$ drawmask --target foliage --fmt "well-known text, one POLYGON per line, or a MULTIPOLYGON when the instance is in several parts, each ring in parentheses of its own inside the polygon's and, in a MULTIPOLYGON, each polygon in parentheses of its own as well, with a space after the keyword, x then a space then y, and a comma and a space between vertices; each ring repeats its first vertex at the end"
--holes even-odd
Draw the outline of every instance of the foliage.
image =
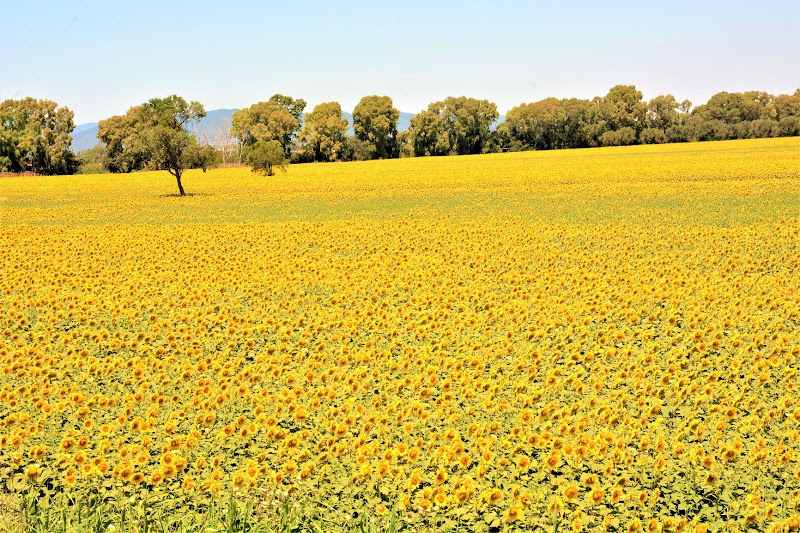
POLYGON ((611 88, 607 94, 600 102, 600 111, 608 130, 614 131, 629 127, 637 133, 647 125, 647 116, 648 106, 642 100, 642 93, 632 85, 618 85, 611 88))
POLYGON ((104 160, 106 151, 102 145, 99 144, 94 147, 80 151, 76 155, 79 163, 79 167, 77 173, 82 174, 92 174, 107 173, 107 170, 104 164, 104 160))
POLYGON ((599 105, 587 100, 572 99, 558 100, 553 97, 530 104, 522 104, 510 110, 506 117, 505 124, 510 137, 509 146, 516 143, 527 149, 579 148, 597 145, 597 134, 592 125, 599 115, 599 105))
POLYGON ((416 114, 410 119, 409 135, 411 143, 415 156, 432 156, 447 155, 450 151, 450 142, 449 137, 439 114, 433 111, 427 110, 416 114))
POLYGON ((490 151, 490 127, 499 117, 495 103, 478 99, 463 97, 449 97, 442 101, 431 103, 426 111, 420 112, 411 119, 409 132, 416 156, 455 154, 459 155, 485 153, 490 151))
POLYGON ((448 152, 459 155, 484 153, 487 146, 491 126, 499 117, 495 103, 479 99, 463 97, 448 97, 443 101, 431 103, 428 107, 428 111, 437 115, 441 121, 442 127, 446 134, 444 138, 449 144, 448 152))
POLYGON ((410 157, 414 156, 414 148, 410 132, 408 131, 401 131, 403 132, 398 132, 397 137, 396 150, 397 148, 397 156, 402 158, 405 157, 410 157))
POLYGON ((600 144, 604 146, 625 146, 633 144, 636 142, 636 131, 631 127, 626 126, 617 130, 608 130, 601 135, 599 139, 600 144))
POLYGON ((356 531, 364 533, 399 533, 408 529, 395 511, 378 518, 362 515, 355 519, 311 502, 298 502, 281 490, 268 493, 249 494, 233 491, 226 498, 220 497, 196 504, 191 508, 179 508, 188 501, 184 496, 171 496, 135 495, 123 502, 106 500, 93 496, 83 499, 72 500, 63 495, 33 498, 28 495, 21 504, 12 503, 9 509, 3 508, 4 502, 0 499, 0 525, 4 533, 21 533, 25 531, 48 533, 118 532, 139 533, 157 532, 162 533, 276 533, 321 532, 331 533, 356 531))
POLYGON ((276 168, 286 172, 286 160, 284 150, 279 140, 271 140, 269 141, 257 141, 250 147, 246 153, 247 161, 255 172, 261 173, 267 176, 273 176, 275 167, 276 168))
POLYGON ((98 124, 98 137, 105 146, 104 164, 112 172, 128 172, 144 169, 155 169, 166 170, 175 177, 180 195, 186 195, 181 179, 184 171, 190 168, 199 168, 204 171, 218 164, 222 156, 211 146, 198 144, 197 138, 188 131, 189 126, 205 117, 205 110, 199 102, 188 103, 182 97, 172 95, 165 98, 154 98, 138 106, 130 108, 125 115, 111 117, 98 124))
POLYGON ((98 132, 97 137, 104 146, 105 150, 103 162, 109 172, 115 173, 120 172, 127 173, 145 168, 149 160, 149 153, 148 148, 141 134, 144 127, 141 116, 142 110, 140 105, 129 108, 125 115, 113 116, 98 123, 98 132))
POLYGON ((189 124, 199 120, 205 116, 205 110, 199 102, 194 101, 187 103, 182 97, 172 95, 165 98, 154 98, 140 106, 139 111, 141 128, 139 132, 140 138, 148 153, 150 168, 166 170, 176 178, 180 196, 186 195, 181 180, 184 170, 196 166, 205 169, 214 160, 208 150, 197 148, 197 139, 186 130, 189 124))
POLYGON ((353 124, 356 140, 370 144, 368 148, 359 150, 358 159, 373 158, 387 158, 396 157, 397 145, 396 141, 399 112, 393 105, 392 99, 387 96, 372 95, 363 97, 356 106, 353 112, 353 124))
POLYGON ((664 130, 657 128, 645 128, 640 134, 640 142, 643 144, 662 144, 668 142, 667 135, 664 130))
POLYGON ((30 97, 20 100, 6 100, 0 103, 0 172, 32 172, 44 175, 71 174, 77 170, 79 162, 70 148, 72 141, 71 133, 75 128, 72 111, 50 100, 38 100, 30 97))
MULTIPOLYGON (((681 105, 675 99, 673 95, 662 95, 653 99, 648 103, 647 114, 650 129, 659 130, 663 132, 670 127, 680 122, 680 114, 678 110, 681 105)), ((687 103, 684 108, 691 105, 687 103)))
POLYGON ((242 146, 246 147, 251 146, 260 141, 278 141, 283 149, 285 156, 289 156, 292 142, 301 127, 303 112, 307 103, 302 99, 296 99, 280 94, 274 94, 268 101, 255 104, 248 108, 237 111, 232 118, 232 131, 242 146))
POLYGON ((328 102, 317 105, 312 112, 307 114, 305 118, 305 125, 300 135, 300 141, 308 152, 313 155, 315 161, 333 161, 339 158, 341 152, 345 146, 348 126, 348 120, 342 116, 342 112, 340 104, 336 102, 328 102))
POLYGON ((611 89, 606 96, 591 100, 549 98, 529 104, 521 104, 508 111, 505 123, 510 139, 503 144, 513 151, 528 149, 578 148, 601 145, 609 146, 618 145, 717 140, 800 135, 800 98, 796 94, 774 96, 764 92, 752 91, 741 93, 722 92, 712 96, 708 103, 692 109, 692 102, 685 100, 679 103, 673 95, 660 95, 645 104, 640 91, 633 86, 618 85, 611 89))
POLYGON ((362 161, 371 160, 376 158, 376 149, 374 144, 368 141, 361 140, 354 135, 347 135, 344 140, 342 149, 340 153, 340 159, 343 161, 362 161))
POLYGON ((132 530, 174 529, 208 515, 216 531, 240 528, 259 512, 256 501, 290 497, 306 530, 389 526, 394 511, 408 531, 566 530, 761 531, 795 528, 800 500, 800 408, 796 392, 800 370, 800 266, 797 254, 800 139, 760 139, 720 143, 667 145, 298 166, 283 180, 253 180, 247 168, 188 172, 198 193, 175 209, 174 200, 158 196, 163 172, 108 176, 4 178, 0 241, 0 484, 23 497, 31 518, 109 522, 128 515, 132 530))

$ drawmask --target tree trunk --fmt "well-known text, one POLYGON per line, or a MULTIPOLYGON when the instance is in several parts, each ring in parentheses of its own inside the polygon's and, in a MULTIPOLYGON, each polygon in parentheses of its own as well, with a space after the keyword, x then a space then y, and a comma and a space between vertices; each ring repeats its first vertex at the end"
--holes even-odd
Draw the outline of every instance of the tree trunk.
POLYGON ((181 178, 181 174, 179 171, 177 174, 176 172, 176 177, 177 183, 180 193, 181 196, 185 196, 185 191, 182 185, 181 178))

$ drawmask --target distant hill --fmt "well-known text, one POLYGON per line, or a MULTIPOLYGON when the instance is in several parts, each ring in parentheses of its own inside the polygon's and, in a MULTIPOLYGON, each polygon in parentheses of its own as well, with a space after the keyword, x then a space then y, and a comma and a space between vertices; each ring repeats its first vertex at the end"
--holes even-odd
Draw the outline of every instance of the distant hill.
MULTIPOLYGON (((97 138, 98 124, 96 122, 83 124, 76 127, 72 134, 73 140, 71 147, 74 152, 76 152, 94 147, 100 142, 97 138)), ((217 109, 208 111, 206 116, 201 120, 200 125, 202 128, 209 129, 217 127, 221 124, 229 126, 233 115, 238 109, 217 109)), ((405 131, 409 128, 410 120, 414 113, 400 112, 398 123, 398 131, 405 131)), ((354 134, 352 113, 344 112, 343 116, 348 119, 349 126, 348 135, 354 134)), ((192 127, 191 130, 196 132, 197 128, 192 127)), ((504 117, 499 120, 502 121, 504 117)))
MULTIPOLYGON (((72 132, 73 141, 71 145, 71 149, 76 152, 94 147, 100 142, 97 138, 98 126, 98 122, 79 125, 72 132)), ((223 124, 229 127, 232 115, 238 109, 216 109, 208 111, 206 115, 200 122, 201 128, 210 129, 223 124)), ((197 132, 197 127, 190 128, 193 132, 197 132)))
MULTIPOLYGON (((232 116, 239 109, 217 109, 208 111, 205 117, 200 122, 200 129, 208 129, 221 126, 220 125, 230 128, 232 116)), ((198 128, 193 125, 189 129, 194 132, 197 132, 198 128)))
POLYGON ((94 122, 80 125, 75 128, 72 133, 72 138, 73 138, 71 146, 72 151, 77 152, 94 147, 99 142, 96 136, 98 129, 98 123, 94 122))

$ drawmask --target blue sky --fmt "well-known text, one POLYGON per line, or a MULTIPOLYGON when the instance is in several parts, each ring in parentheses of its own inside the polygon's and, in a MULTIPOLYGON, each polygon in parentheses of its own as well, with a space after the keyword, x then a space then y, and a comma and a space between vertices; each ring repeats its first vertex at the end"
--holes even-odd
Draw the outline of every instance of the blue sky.
POLYGON ((444 97, 466 95, 495 101, 501 113, 518 104, 551 96, 588 98, 605 94, 614 83, 635 84, 648 98, 667 93, 702 104, 717 91, 765 90, 773 93, 792 92, 800 86, 800 1, 545 2, 461 1, 328 2, 116 1, 70 1, 0 0, 0 100, 30 96, 54 100, 73 109, 78 124, 106 118, 153 97, 175 93, 204 103, 206 109, 244 107, 279 92, 306 99, 310 106, 335 99, 350 111, 364 94, 388 94, 401 111, 415 112, 444 97))

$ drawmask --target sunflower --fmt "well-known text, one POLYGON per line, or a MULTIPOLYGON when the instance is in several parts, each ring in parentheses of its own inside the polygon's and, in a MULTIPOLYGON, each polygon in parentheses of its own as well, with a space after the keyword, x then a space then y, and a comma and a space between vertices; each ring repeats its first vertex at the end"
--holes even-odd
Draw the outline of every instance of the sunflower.
POLYGON ((36 465, 31 465, 26 467, 24 473, 25 479, 32 481, 36 479, 41 475, 42 471, 40 467, 36 465))
POLYGON ((486 499, 488 503, 495 505, 503 498, 503 494, 500 489, 494 488, 496 489, 488 489, 488 494, 486 499))
POLYGON ((512 504, 506 511, 505 516, 504 515, 505 520, 510 522, 524 519, 524 510, 520 505, 516 504, 512 504))
POLYGON ((626 533, 634 533, 642 530, 642 525, 640 520, 636 519, 635 519, 630 522, 627 525, 625 529, 626 533))
POLYGON ((568 502, 573 502, 578 498, 579 494, 579 490, 577 486, 573 485, 569 485, 563 489, 563 494, 564 500, 568 502))

